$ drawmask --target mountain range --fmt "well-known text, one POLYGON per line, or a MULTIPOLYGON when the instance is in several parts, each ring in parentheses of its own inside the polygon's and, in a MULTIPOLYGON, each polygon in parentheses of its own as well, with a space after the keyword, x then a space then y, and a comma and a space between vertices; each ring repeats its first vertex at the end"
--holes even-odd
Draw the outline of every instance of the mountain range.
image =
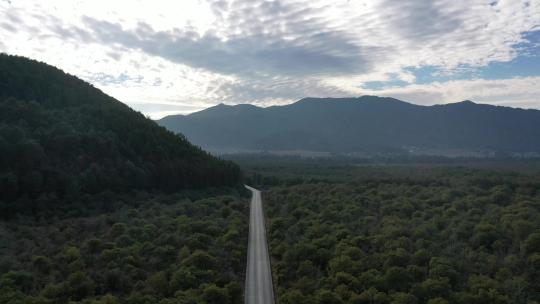
POLYGON ((413 151, 433 151, 444 154, 450 151, 488 153, 540 153, 540 111, 480 104, 469 101, 429 106, 416 105, 395 99, 372 96, 363 96, 356 98, 305 98, 288 105, 263 108, 245 104, 231 106, 222 104, 187 115, 174 115, 161 118, 158 123, 172 131, 182 133, 193 143, 213 152, 269 151, 317 151, 337 153, 409 153, 413 151))

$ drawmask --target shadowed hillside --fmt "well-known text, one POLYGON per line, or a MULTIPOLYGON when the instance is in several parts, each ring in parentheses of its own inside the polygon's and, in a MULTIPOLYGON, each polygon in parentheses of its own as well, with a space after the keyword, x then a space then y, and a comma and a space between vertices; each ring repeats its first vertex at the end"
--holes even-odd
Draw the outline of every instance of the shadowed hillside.
POLYGON ((305 98, 291 105, 262 108, 246 105, 228 106, 222 104, 193 114, 169 116, 159 120, 160 124, 173 131, 185 134, 188 139, 205 148, 215 150, 303 150, 337 152, 406 152, 411 149, 464 150, 469 151, 512 152, 540 152, 540 111, 519 109, 479 104, 468 101, 445 105, 425 106, 414 105, 396 99, 364 96, 357 98, 305 98))
POLYGON ((217 159, 191 144, 182 135, 175 135, 87 83, 46 64, 24 58, 0 54, 0 169, 0 202, 8 203, 17 200, 55 201, 68 195, 89 194, 105 191, 153 190, 175 191, 184 188, 194 188, 235 185, 239 182, 240 172, 237 166, 230 162, 217 159))

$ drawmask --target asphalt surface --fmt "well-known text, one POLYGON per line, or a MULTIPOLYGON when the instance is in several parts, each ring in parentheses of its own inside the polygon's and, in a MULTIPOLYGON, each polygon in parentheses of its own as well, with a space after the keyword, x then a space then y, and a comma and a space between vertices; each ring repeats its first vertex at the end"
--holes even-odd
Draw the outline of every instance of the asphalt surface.
POLYGON ((265 222, 260 191, 251 187, 246 186, 252 193, 250 208, 249 238, 248 245, 248 254, 246 275, 245 294, 245 304, 274 304, 274 295, 271 271, 265 227, 265 222))

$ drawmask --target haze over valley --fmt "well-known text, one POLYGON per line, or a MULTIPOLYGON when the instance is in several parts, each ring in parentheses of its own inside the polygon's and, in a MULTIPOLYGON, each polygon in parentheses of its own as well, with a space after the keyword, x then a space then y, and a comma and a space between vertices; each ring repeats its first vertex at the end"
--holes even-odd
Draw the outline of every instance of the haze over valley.
POLYGON ((181 132, 192 142, 208 150, 219 153, 280 151, 307 155, 311 152, 327 152, 356 155, 423 154, 450 156, 467 156, 486 157, 503 156, 532 157, 540 155, 540 111, 500 107, 465 101, 451 104, 428 106, 418 106, 395 99, 372 96, 365 96, 357 98, 305 98, 291 105, 262 108, 250 105, 227 106, 223 104, 187 115, 168 116, 159 120, 159 124, 175 132, 181 132))

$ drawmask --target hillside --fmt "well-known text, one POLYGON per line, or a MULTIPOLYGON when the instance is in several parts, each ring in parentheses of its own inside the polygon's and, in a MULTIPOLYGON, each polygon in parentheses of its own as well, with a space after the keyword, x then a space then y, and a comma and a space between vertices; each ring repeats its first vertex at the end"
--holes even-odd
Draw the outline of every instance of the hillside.
MULTIPOLYGON (((239 167, 230 162, 219 160, 191 144, 183 136, 174 134, 85 82, 46 64, 24 58, 0 54, 0 151, 0 202, 8 203, 17 200, 30 206, 87 193, 92 194, 109 190, 115 192, 138 190, 159 190, 169 192, 187 188, 236 185, 239 181, 240 175, 239 167)), ((18 204, 5 204, 3 208, 11 208, 18 204)))
POLYGON ((540 111, 519 109, 479 104, 467 101, 452 104, 429 106, 414 105, 396 99, 371 96, 364 96, 357 98, 306 98, 290 105, 262 108, 246 105, 228 106, 222 104, 193 114, 169 116, 158 121, 159 124, 175 132, 181 132, 191 141, 204 148, 218 151, 265 150, 299 150, 337 152, 380 152, 405 153, 412 149, 443 151, 451 150, 514 153, 540 152, 540 111))

